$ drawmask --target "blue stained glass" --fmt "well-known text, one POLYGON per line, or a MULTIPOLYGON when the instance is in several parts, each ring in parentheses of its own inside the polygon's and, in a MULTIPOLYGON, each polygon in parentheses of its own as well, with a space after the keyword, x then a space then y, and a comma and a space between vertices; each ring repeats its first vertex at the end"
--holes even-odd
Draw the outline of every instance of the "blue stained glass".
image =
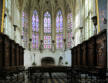
POLYGON ((39 33, 38 35, 39 27, 39 20, 37 11, 36 10, 33 12, 32 21, 32 32, 33 30, 32 37, 32 44, 33 48, 39 48, 39 42, 38 44, 39 40, 39 33))
POLYGON ((51 47, 51 16, 49 12, 47 12, 49 11, 45 12, 44 17, 44 33, 46 33, 44 36, 44 48, 46 48, 50 49, 51 47))
POLYGON ((58 49, 63 47, 63 21, 62 12, 60 11, 58 11, 56 18, 56 48, 58 49))

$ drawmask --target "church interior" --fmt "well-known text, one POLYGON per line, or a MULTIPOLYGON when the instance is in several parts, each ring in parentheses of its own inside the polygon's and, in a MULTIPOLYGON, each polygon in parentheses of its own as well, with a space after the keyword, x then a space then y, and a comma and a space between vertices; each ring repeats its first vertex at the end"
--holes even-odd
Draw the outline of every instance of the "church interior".
POLYGON ((108 56, 107 57, 108 51, 108 36, 107 19, 108 19, 107 15, 108 1, 106 0, 0 0, 0 83, 108 83, 108 56))

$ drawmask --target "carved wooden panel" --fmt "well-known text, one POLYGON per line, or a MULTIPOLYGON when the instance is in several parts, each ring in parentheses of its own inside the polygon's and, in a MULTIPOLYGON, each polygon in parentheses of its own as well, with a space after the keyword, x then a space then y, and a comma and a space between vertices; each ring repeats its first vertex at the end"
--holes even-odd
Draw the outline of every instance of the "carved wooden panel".
POLYGON ((19 46, 20 45, 16 44, 16 62, 17 64, 15 65, 19 66, 19 46))
POLYGON ((22 51, 23 51, 21 46, 20 45, 19 54, 19 64, 21 67, 22 63, 22 51))
POLYGON ((87 41, 86 41, 82 43, 81 47, 82 57, 81 56, 82 61, 83 62, 81 62, 83 66, 86 66, 87 62, 87 58, 86 60, 87 56, 87 41))
POLYGON ((9 67, 10 65, 10 42, 8 41, 10 41, 8 37, 6 36, 4 36, 4 65, 5 67, 9 67))
POLYGON ((22 48, 22 64, 24 67, 24 48, 22 48))
POLYGON ((72 65, 75 66, 77 62, 76 61, 77 57, 76 59, 76 47, 75 47, 73 48, 72 49, 72 65))
POLYGON ((76 66, 77 64, 77 48, 75 46, 74 51, 74 62, 76 66))
POLYGON ((23 66, 24 66, 24 50, 21 45, 20 47, 19 44, 15 43, 14 40, 9 39, 9 37, 1 33, 0 34, 0 70, 3 69, 8 70, 12 70, 12 69, 16 67, 14 66, 18 66, 19 68, 20 64, 23 66))
POLYGON ((11 66, 15 66, 15 43, 12 39, 11 44, 11 49, 10 47, 11 51, 11 66))
POLYGON ((97 66, 104 67, 105 67, 107 63, 107 58, 106 60, 107 56, 107 35, 106 30, 102 32, 97 36, 96 43, 96 47, 97 61, 97 66))
POLYGON ((14 65, 17 66, 17 51, 16 53, 17 49, 17 44, 15 42, 15 46, 14 53, 15 51, 14 58, 14 65))
POLYGON ((77 58, 77 65, 80 65, 80 61, 81 51, 80 52, 81 48, 80 50, 80 44, 76 47, 77 49, 77 56, 76 54, 77 58))
POLYGON ((96 51, 96 43, 95 39, 96 39, 94 35, 93 37, 88 40, 88 50, 87 48, 88 52, 87 54, 88 56, 88 60, 87 58, 88 62, 89 67, 90 66, 94 66, 95 64, 95 62, 96 58, 95 60, 96 53, 95 49, 96 51))
POLYGON ((3 64, 3 51, 4 53, 3 48, 3 36, 4 35, 0 34, 0 70, 2 68, 3 64))

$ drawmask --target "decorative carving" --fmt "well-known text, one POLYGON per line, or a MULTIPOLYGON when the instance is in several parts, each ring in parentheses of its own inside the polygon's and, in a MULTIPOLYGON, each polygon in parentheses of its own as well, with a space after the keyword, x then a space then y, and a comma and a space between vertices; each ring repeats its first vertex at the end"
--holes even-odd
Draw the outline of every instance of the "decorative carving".
POLYGON ((92 19, 93 22, 95 27, 95 32, 93 33, 97 34, 97 27, 96 29, 97 23, 97 16, 93 16, 92 19))
POLYGON ((97 59, 97 65, 100 66, 105 66, 106 64, 106 55, 107 49, 106 51, 107 47, 106 41, 107 42, 106 36, 106 32, 104 31, 98 35, 96 41, 96 52, 98 61, 97 59))
POLYGON ((17 25, 13 25, 14 29, 14 31, 16 31, 17 25))
POLYGON ((54 45, 55 41, 53 39, 52 42, 52 52, 55 52, 55 43, 54 45))
POLYGON ((41 54, 43 50, 43 40, 40 40, 40 47, 39 48, 41 54))
POLYGON ((88 41, 88 45, 87 43, 88 46, 87 48, 88 50, 88 55, 87 53, 88 57, 88 65, 90 66, 94 66, 95 64, 94 59, 96 55, 95 56, 96 51, 95 53, 96 41, 95 42, 96 37, 95 36, 91 37, 88 41))
POLYGON ((64 52, 66 49, 66 39, 63 39, 64 43, 64 52))

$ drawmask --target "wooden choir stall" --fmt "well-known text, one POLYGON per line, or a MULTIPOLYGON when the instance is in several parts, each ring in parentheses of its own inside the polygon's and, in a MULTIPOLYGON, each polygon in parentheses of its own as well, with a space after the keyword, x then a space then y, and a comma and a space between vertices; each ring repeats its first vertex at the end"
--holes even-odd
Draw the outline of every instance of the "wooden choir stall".
POLYGON ((98 34, 93 36, 87 40, 76 46, 71 49, 72 59, 72 72, 74 71, 78 71, 76 72, 80 74, 84 73, 82 74, 87 74, 92 76, 94 75, 100 78, 105 78, 107 69, 107 31, 106 29, 104 30, 98 34))
POLYGON ((14 42, 16 41, 12 40, 6 35, 2 33, 0 33, 0 77, 4 77, 2 76, 7 77, 5 76, 12 74, 10 75, 17 73, 18 73, 24 70, 24 63, 23 65, 24 61, 24 57, 23 59, 24 55, 24 48, 18 44, 14 42))

